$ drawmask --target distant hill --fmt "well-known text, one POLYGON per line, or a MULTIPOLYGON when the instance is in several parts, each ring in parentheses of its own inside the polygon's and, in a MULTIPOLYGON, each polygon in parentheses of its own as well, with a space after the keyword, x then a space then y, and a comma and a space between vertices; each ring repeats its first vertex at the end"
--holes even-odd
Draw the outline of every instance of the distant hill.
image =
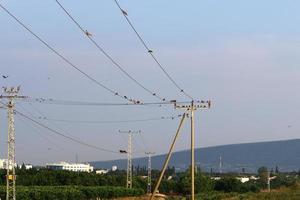
MULTIPOLYGON (((298 171, 300 168, 300 139, 295 139, 293 140, 263 142, 238 144, 226 145, 202 148, 195 149, 195 156, 196 164, 201 167, 202 170, 208 171, 212 168, 214 172, 219 172, 219 157, 222 156, 222 172, 241 172, 243 167, 246 172, 256 172, 259 167, 264 166, 275 169, 277 165, 280 171, 298 171)), ((189 150, 183 150, 185 151, 174 152, 170 161, 169 166, 174 166, 178 170, 185 170, 189 166, 190 158, 190 154, 189 150)), ((101 161, 89 162, 96 168, 111 168, 112 165, 117 165, 119 169, 126 169, 127 160, 121 159, 123 160, 101 161)), ((164 161, 166 154, 154 156, 152 158, 152 167, 155 169, 160 169, 164 161)), ((133 165, 135 166, 139 165, 141 167, 147 165, 147 157, 142 158, 137 158, 133 160, 133 165)))

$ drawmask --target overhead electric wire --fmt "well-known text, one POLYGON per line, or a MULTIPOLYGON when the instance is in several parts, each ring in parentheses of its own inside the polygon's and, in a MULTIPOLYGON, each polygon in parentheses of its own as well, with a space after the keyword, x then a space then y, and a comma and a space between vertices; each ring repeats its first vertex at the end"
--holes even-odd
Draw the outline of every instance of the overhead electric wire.
POLYGON ((35 115, 21 104, 17 105, 25 112, 30 116, 34 118, 37 118, 37 116, 35 115))
MULTIPOLYGON (((119 151, 116 151, 101 147, 90 144, 75 138, 67 135, 63 133, 53 129, 36 120, 35 120, 19 111, 15 109, 14 108, 14 112, 19 115, 23 117, 23 118, 28 120, 45 129, 49 131, 54 134, 58 135, 64 138, 79 144, 91 148, 102 151, 106 152, 119 154, 119 151)), ((5 103, 0 102, 2 105, 7 106, 5 103)))
POLYGON ((0 7, 10 16, 20 25, 36 38, 38 40, 42 43, 51 51, 59 57, 64 61, 70 66, 95 83, 99 86, 103 88, 114 95, 126 100, 132 103, 140 103, 141 101, 136 99, 132 99, 127 96, 124 96, 110 88, 101 83, 91 76, 79 68, 68 59, 60 53, 52 46, 35 33, 19 19, 1 4, 0 3, 0 7))
MULTIPOLYGON (((77 120, 61 119, 51 118, 47 117, 44 113, 30 102, 29 101, 29 105, 36 111, 36 113, 41 116, 32 115, 34 114, 30 113, 30 114, 33 118, 45 120, 50 121, 62 122, 69 123, 104 123, 102 124, 109 123, 124 123, 143 122, 154 121, 169 120, 173 120, 177 118, 181 117, 181 115, 167 116, 156 117, 140 119, 122 120, 77 120)), ((76 105, 109 105, 107 104, 103 104, 88 102, 76 102, 76 105)), ((42 102, 46 102, 47 101, 44 97, 43 99, 42 97, 43 101, 40 100, 40 98, 35 98, 35 101, 42 102)), ((24 109, 26 109, 20 103, 19 105, 24 109)), ((58 101, 60 100, 55 100, 51 99, 52 102, 58 101)), ((72 105, 74 105, 75 101, 71 101, 72 105)), ((65 103, 66 103, 66 101, 62 101, 65 103)), ((115 105, 117 104, 113 104, 111 105, 115 105)), ((27 110, 26 110, 26 111, 30 112, 27 110)), ((125 104, 120 104, 123 105, 125 104)))
POLYGON ((102 120, 104 121, 98 120, 73 120, 61 119, 57 119, 45 117, 38 117, 38 119, 46 120, 49 121, 53 121, 67 123, 88 123, 95 124, 116 123, 127 123, 144 122, 154 121, 169 120, 173 120, 178 118, 182 116, 181 115, 177 115, 177 116, 166 117, 154 118, 137 119, 127 120, 102 120))
POLYGON ((36 113, 43 117, 46 117, 44 113, 39 110, 41 109, 39 109, 31 103, 29 101, 29 105, 34 109, 36 113))
POLYGON ((138 153, 146 152, 146 148, 144 147, 138 142, 137 141, 135 137, 132 137, 133 144, 134 144, 136 145, 132 145, 133 149, 137 149, 133 152, 138 153))
POLYGON ((145 41, 139 33, 131 21, 128 17, 128 13, 124 10, 122 8, 118 2, 117 0, 114 0, 115 3, 125 18, 127 22, 130 26, 133 31, 147 51, 155 62, 163 72, 174 85, 179 91, 189 98, 193 100, 194 98, 190 95, 184 90, 179 85, 172 77, 167 71, 165 68, 153 53, 153 50, 149 48, 145 41))
MULTIPOLYGON (((85 146, 102 151, 113 153, 120 153, 116 151, 115 151, 100 147, 90 144, 89 144, 78 139, 76 139, 72 137, 60 132, 53 129, 41 123, 36 120, 35 120, 19 111, 15 109, 14 108, 14 113, 15 113, 32 122, 46 129, 51 132, 64 138, 74 142, 82 145, 85 146)), ((0 102, 0 103, 6 107, 7 105, 4 103, 0 102)))
POLYGON ((46 137, 46 135, 41 134, 43 133, 39 128, 34 126, 24 119, 22 118, 20 118, 21 121, 28 126, 33 130, 35 130, 34 132, 41 136, 43 138, 49 143, 57 147, 61 150, 65 151, 65 150, 62 146, 57 143, 46 137))
POLYGON ((97 42, 93 39, 91 34, 85 30, 83 28, 79 23, 64 6, 57 0, 55 0, 56 2, 59 6, 64 12, 76 25, 83 33, 95 46, 98 50, 102 52, 102 54, 110 60, 113 64, 115 66, 122 72, 130 79, 147 92, 151 94, 153 96, 161 100, 161 101, 165 101, 166 99, 161 97, 151 90, 147 88, 140 82, 126 71, 108 52, 102 47, 100 46, 98 42, 97 42))
POLYGON ((36 120, 35 120, 24 114, 16 110, 15 111, 16 113, 26 119, 31 121, 36 124, 46 129, 51 132, 60 136, 64 137, 64 138, 74 142, 82 145, 85 146, 102 151, 108 152, 111 153, 115 153, 119 154, 119 152, 117 151, 110 150, 105 148, 96 146, 82 141, 66 135, 67 134, 62 133, 51 128, 41 123, 36 120))
MULTIPOLYGON (((29 102, 29 104, 33 109, 34 111, 35 109, 36 113, 38 113, 39 116, 33 115, 31 112, 27 111, 31 116, 32 117, 36 119, 45 119, 48 117, 36 107, 34 106, 29 102), (43 117, 40 117, 41 116, 43 117)), ((66 131, 55 123, 53 122, 51 122, 50 125, 56 128, 56 129, 61 131, 62 132, 66 132, 66 131)), ((19 106, 23 107, 25 109, 24 106, 22 106, 20 103, 19 106)), ((77 138, 75 138, 78 140, 81 140, 77 138)))
MULTIPOLYGON (((141 134, 139 134, 143 145, 144 145, 144 151, 145 149, 144 153, 145 152, 149 151, 149 147, 148 149, 149 146, 147 145, 145 140, 144 139, 143 135, 141 134)), ((178 118, 182 116, 183 115, 178 115, 177 119, 178 118)))
POLYGON ((173 105, 177 103, 183 104, 184 103, 190 103, 190 101, 179 101, 174 100, 162 102, 142 102, 138 104, 130 103, 120 103, 100 102, 87 102, 83 101, 65 100, 59 100, 51 98, 31 97, 28 98, 21 101, 26 102, 37 103, 48 104, 61 105, 80 106, 132 106, 151 105, 173 105))

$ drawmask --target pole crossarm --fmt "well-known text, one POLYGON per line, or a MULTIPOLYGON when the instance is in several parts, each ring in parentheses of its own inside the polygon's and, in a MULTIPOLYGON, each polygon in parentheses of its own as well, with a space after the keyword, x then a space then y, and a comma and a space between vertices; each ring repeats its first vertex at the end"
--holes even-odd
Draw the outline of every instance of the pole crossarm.
POLYGON ((191 109, 195 110, 200 109, 210 109, 211 105, 211 101, 209 100, 193 101, 189 104, 184 104, 176 103, 178 102, 174 100, 173 102, 174 104, 174 108, 177 109, 186 109, 190 110, 191 109))

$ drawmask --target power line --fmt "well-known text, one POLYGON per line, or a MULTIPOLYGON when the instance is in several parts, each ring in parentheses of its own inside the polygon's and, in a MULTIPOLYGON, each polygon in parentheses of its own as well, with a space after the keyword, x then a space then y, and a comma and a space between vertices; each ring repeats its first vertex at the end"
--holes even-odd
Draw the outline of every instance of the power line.
POLYGON ((65 150, 62 146, 57 143, 46 137, 47 136, 42 134, 43 132, 36 127, 31 124, 27 123, 29 122, 22 118, 19 118, 21 121, 33 130, 35 130, 34 132, 41 136, 43 138, 49 143, 57 147, 61 150, 65 150))
POLYGON ((36 118, 36 115, 35 115, 21 104, 18 104, 18 105, 21 109, 22 110, 26 113, 31 117, 36 118))
MULTIPOLYGON (((143 136, 142 134, 139 134, 142 142, 145 148, 145 149, 149 150, 149 148, 147 147, 149 147, 146 143, 146 141, 143 136)), ((182 116, 183 115, 179 115, 175 118, 178 118, 182 116)), ((172 119, 174 119, 173 117, 172 119)))
POLYGON ((43 117, 46 117, 44 113, 39 110, 41 109, 39 109, 31 103, 29 101, 29 105, 36 111, 36 113, 43 117))
MULTIPOLYGON (((35 106, 29 101, 29 105, 34 109, 39 116, 35 115, 34 115, 26 109, 25 108, 25 107, 20 104, 21 108, 25 109, 24 110, 30 114, 30 116, 36 119, 51 121, 61 122, 68 123, 88 123, 95 124, 100 123, 98 124, 113 123, 124 123, 145 122, 154 121, 169 120, 173 120, 178 118, 182 116, 181 114, 177 115, 167 116, 155 117, 140 119, 117 120, 76 120, 64 119, 50 118, 45 115, 42 111, 35 106)), ((93 102, 95 103, 89 102, 79 102, 71 101, 71 104, 62 104, 65 105, 129 105, 127 104, 109 104, 103 103, 105 104, 93 102)), ((59 101, 61 100, 46 99, 44 98, 34 98, 31 100, 37 101, 40 103, 44 103, 48 101, 48 100, 52 102, 59 101)), ((68 101, 62 101, 65 103, 68 101)), ((128 104, 131 105, 135 105, 133 104, 128 104)), ((166 101, 165 104, 167 103, 166 101)))
MULTIPOLYGON (((110 150, 105 148, 96 146, 82 141, 73 137, 67 135, 63 133, 53 129, 41 123, 36 120, 35 120, 21 112, 15 109, 14 112, 19 115, 23 117, 23 118, 35 123, 36 124, 43 128, 44 128, 51 132, 55 134, 63 137, 79 144, 95 149, 102 151, 119 154, 119 152, 117 151, 110 150)), ((178 117, 170 117, 173 119, 178 118, 179 116, 178 114, 178 117)), ((45 117, 41 118, 44 119, 48 120, 49 119, 45 117)), ((1 104, 5 105, 4 103, 0 102, 1 104)), ((134 153, 140 153, 138 152, 131 152, 134 153)))
POLYGON ((83 28, 79 23, 63 5, 57 0, 55 0, 56 2, 59 6, 65 13, 76 25, 84 34, 95 46, 100 52, 112 62, 114 66, 115 66, 129 78, 143 89, 151 95, 161 100, 161 101, 165 101, 166 99, 161 97, 151 90, 147 88, 140 82, 128 73, 112 56, 104 50, 105 49, 98 44, 92 37, 92 34, 85 30, 83 28))
POLYGON ((44 128, 53 133, 61 136, 76 143, 95 149, 102 151, 108 152, 111 153, 115 153, 119 154, 119 152, 100 147, 90 144, 87 143, 82 141, 66 135, 47 126, 35 120, 20 112, 16 110, 15 111, 15 112, 26 119, 31 121, 36 124, 44 128))
MULTIPOLYGON (((26 109, 26 112, 28 112, 32 118, 39 119, 45 119, 47 118, 45 114, 43 113, 37 108, 30 103, 28 104, 41 116, 37 117, 38 116, 34 115, 26 109)), ((65 130, 58 126, 56 125, 58 124, 53 123, 49 123, 56 128, 56 129, 61 131, 62 132, 66 132, 65 130)), ((26 108, 22 106, 21 105, 21 104, 19 105, 24 109, 26 108)), ((78 140, 81 140, 77 138, 75 138, 78 140)))
POLYGON ((182 116, 181 115, 177 115, 177 116, 166 117, 154 118, 136 119, 128 120, 102 120, 104 121, 96 120, 73 120, 61 119, 57 119, 45 117, 38 117, 38 118, 43 120, 52 121, 68 123, 83 123, 98 124, 113 123, 128 123, 145 122, 154 121, 169 120, 173 120, 178 118, 182 116))
POLYGON ((82 70, 74 64, 68 59, 60 53, 52 46, 35 33, 27 26, 20 20, 7 9, 1 4, 0 3, 0 7, 10 16, 20 25, 36 38, 38 40, 42 43, 51 51, 59 57, 70 66, 79 72, 86 77, 99 86, 103 88, 114 95, 126 100, 132 103, 137 103, 137 104, 141 102, 140 100, 133 99, 126 96, 121 95, 120 93, 110 88, 98 81, 94 78, 82 70))
POLYGON ((61 105, 80 106, 134 106, 149 105, 147 106, 154 105, 159 105, 157 106, 166 105, 173 105, 176 103, 190 103, 190 101, 183 101, 179 102, 175 100, 168 101, 162 102, 149 102, 129 103, 121 103, 101 102, 87 102, 83 101, 63 100, 59 100, 51 98, 29 98, 25 100, 25 101, 33 103, 39 103, 48 104, 61 105))
POLYGON ((128 17, 128 13, 124 10, 121 7, 117 0, 114 0, 115 3, 121 12, 122 14, 125 18, 127 22, 138 38, 139 40, 145 48, 150 55, 151 57, 163 72, 167 77, 174 85, 179 91, 192 100, 193 100, 193 97, 183 90, 179 85, 172 77, 167 71, 165 68, 156 57, 153 53, 153 50, 149 48, 145 41, 134 26, 130 19, 128 17))

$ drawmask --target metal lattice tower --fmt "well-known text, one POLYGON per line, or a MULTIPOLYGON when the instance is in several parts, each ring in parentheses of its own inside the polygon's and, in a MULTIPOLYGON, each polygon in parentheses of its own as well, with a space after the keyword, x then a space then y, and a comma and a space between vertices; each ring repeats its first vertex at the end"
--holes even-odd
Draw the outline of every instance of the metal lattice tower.
POLYGON ((8 114, 8 141, 7 160, 6 167, 7 171, 6 180, 7 185, 6 196, 6 200, 16 200, 16 179, 15 168, 16 164, 15 155, 15 137, 14 116, 14 110, 15 108, 14 99, 21 98, 27 98, 24 96, 19 96, 17 95, 20 90, 20 86, 16 87, 18 88, 13 87, 9 88, 7 87, 3 87, 5 95, 1 95, 0 98, 5 99, 3 98, 8 99, 8 104, 6 105, 8 114))
POLYGON ((132 188, 132 134, 141 133, 140 129, 139 131, 130 131, 132 130, 127 131, 123 131, 119 130, 120 133, 127 133, 128 135, 128 139, 127 156, 127 173, 126 188, 132 188))
POLYGON ((220 156, 219 159, 219 174, 222 174, 222 156, 220 156))
POLYGON ((12 98, 9 102, 8 107, 8 143, 7 162, 7 173, 6 177, 7 183, 7 194, 6 199, 9 200, 14 200, 16 199, 15 188, 15 181, 16 177, 15 172, 15 138, 14 119, 14 104, 12 98))
POLYGON ((268 178, 267 180, 268 192, 272 191, 270 189, 270 180, 271 182, 270 174, 270 170, 267 169, 267 178, 268 178))
POLYGON ((145 153, 148 157, 148 168, 147 183, 147 192, 149 195, 152 191, 151 184, 152 179, 151 181, 151 169, 152 171, 151 162, 151 156, 155 154, 155 152, 145 152, 145 153))

